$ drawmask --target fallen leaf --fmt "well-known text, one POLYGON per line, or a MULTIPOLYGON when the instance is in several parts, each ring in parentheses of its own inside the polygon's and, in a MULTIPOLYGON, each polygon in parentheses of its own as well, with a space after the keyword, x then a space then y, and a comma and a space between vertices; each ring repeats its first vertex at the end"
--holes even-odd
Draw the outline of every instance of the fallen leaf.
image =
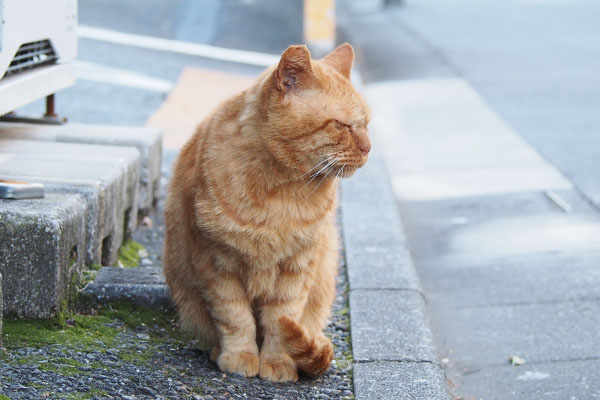
POLYGON ((514 355, 510 357, 509 362, 512 364, 510 365, 518 366, 523 365, 525 364, 525 360, 518 356, 514 355))

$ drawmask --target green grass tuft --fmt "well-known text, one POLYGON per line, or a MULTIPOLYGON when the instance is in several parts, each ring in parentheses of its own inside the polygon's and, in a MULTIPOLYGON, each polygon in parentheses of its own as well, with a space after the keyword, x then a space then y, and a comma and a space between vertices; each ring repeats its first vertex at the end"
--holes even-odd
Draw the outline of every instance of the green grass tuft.
POLYGON ((144 246, 139 243, 132 240, 127 240, 120 248, 118 254, 118 262, 119 266, 128 267, 130 268, 139 266, 140 260, 140 250, 145 250, 144 246))

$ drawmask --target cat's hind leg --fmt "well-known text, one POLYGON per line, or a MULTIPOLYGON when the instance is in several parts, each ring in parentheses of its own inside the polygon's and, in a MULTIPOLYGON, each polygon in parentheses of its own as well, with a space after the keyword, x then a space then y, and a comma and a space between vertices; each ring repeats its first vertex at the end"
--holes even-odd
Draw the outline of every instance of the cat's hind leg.
POLYGON ((192 286, 188 286, 183 289, 181 287, 174 299, 177 305, 179 315, 179 319, 182 330, 186 331, 198 339, 200 346, 207 350, 211 351, 211 356, 214 349, 219 347, 219 338, 217 329, 208 310, 207 305, 201 296, 200 291, 192 286))

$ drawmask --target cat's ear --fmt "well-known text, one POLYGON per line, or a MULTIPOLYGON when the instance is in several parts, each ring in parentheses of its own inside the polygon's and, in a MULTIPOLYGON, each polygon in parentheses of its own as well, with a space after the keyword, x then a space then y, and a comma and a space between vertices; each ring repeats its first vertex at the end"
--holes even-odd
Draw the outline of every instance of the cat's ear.
POLYGON ((350 74, 351 70, 354 60, 354 51, 352 46, 348 43, 344 43, 336 48, 329 54, 321 60, 335 69, 348 79, 350 79, 350 74))
POLYGON ((311 56, 309 51, 305 45, 296 45, 287 48, 282 55, 275 76, 275 84, 278 89, 286 92, 299 86, 307 82, 313 73, 311 62, 311 56))

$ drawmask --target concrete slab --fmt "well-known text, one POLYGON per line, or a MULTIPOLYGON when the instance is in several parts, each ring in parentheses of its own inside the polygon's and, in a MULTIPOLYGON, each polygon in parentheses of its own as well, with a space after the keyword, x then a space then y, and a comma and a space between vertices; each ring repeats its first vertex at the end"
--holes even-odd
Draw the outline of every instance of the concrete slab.
POLYGON ((485 102, 466 81, 459 79, 428 79, 424 80, 389 82, 369 85, 366 94, 374 115, 371 129, 375 134, 375 144, 381 147, 390 170, 395 194, 402 201, 426 200, 549 189, 562 190, 572 188, 570 182, 555 168, 549 164, 494 113, 485 102))
POLYGON ((84 160, 80 158, 38 157, 34 155, 13 153, 0 153, 0 172, 4 177, 17 180, 34 181, 48 184, 47 191, 53 191, 61 193, 72 192, 83 194, 89 202, 90 206, 87 218, 91 225, 86 228, 86 237, 95 239, 89 242, 85 252, 87 261, 98 262, 107 265, 114 265, 117 258, 118 249, 123 240, 130 212, 135 207, 134 203, 126 204, 123 200, 127 198, 126 177, 118 163, 112 161, 94 159, 84 160), (97 211, 97 215, 92 214, 97 211))
POLYGON ((91 282, 83 289, 83 293, 91 296, 94 301, 101 304, 119 300, 127 300, 141 306, 163 307, 167 307, 171 306, 171 301, 169 293, 161 267, 146 267, 128 268, 102 267, 95 279, 91 282))
POLYGON ((456 200, 404 203, 401 207, 410 240, 412 253, 419 264, 419 271, 432 304, 438 301, 458 307, 566 301, 597 297, 600 283, 600 271, 597 267, 600 256, 600 221, 589 204, 576 192, 556 192, 571 211, 567 214, 542 192, 479 197, 456 200))
POLYGON ((355 398, 359 400, 365 399, 374 400, 378 399, 385 400, 393 399, 404 400, 451 400, 444 377, 444 371, 440 366, 429 363, 397 362, 389 362, 361 363, 354 364, 354 376, 355 398))
POLYGON ((341 192, 342 223, 348 269, 349 284, 351 289, 364 289, 375 288, 420 290, 420 284, 408 254, 405 236, 400 224, 401 222, 394 197, 390 189, 383 161, 377 153, 373 152, 366 167, 368 171, 360 170, 350 179, 342 181, 341 192))
POLYGON ((518 400, 527 399, 562 400, 566 399, 579 400, 589 400, 600 399, 600 360, 577 360, 554 363, 527 364, 520 366, 514 366, 508 365, 474 371, 458 377, 449 377, 457 384, 456 395, 463 395, 472 398, 491 400, 518 400), (469 387, 469 393, 464 393, 464 387, 469 387))
POLYGON ((598 297, 600 280, 600 270, 598 266, 600 251, 579 251, 581 252, 557 253, 548 252, 544 254, 502 258, 493 260, 480 258, 464 259, 448 257, 443 261, 433 259, 420 261, 419 266, 423 268, 421 274, 431 306, 445 303, 458 308, 469 306, 477 307, 573 301, 598 297), (468 288, 464 283, 469 282, 468 288))
POLYGON ((14 153, 32 155, 36 159, 55 160, 60 163, 66 160, 86 162, 93 160, 101 160, 119 165, 126 179, 123 202, 131 209, 124 235, 128 236, 137 226, 137 211, 138 203, 137 199, 140 179, 140 154, 137 148, 102 145, 46 142, 27 140, 6 140, 0 139, 0 153, 14 153))
POLYGON ((158 193, 160 189, 160 174, 162 151, 162 135, 160 130, 151 128, 115 126, 76 124, 68 124, 60 126, 55 126, 14 123, 0 123, 0 139, 34 140, 42 141, 105 145, 114 146, 136 147, 140 153, 140 164, 141 168, 139 178, 138 210, 146 214, 153 206, 154 202, 158 199, 158 193))
POLYGON ((67 296, 73 274, 84 266, 85 242, 85 214, 88 206, 82 196, 75 194, 47 194, 44 199, 26 200, 0 200, 0 272, 3 277, 3 297, 4 313, 33 318, 50 318, 60 309, 63 299, 67 296))
POLYGON ((600 316, 598 312, 600 302, 597 298, 577 301, 523 304, 514 304, 503 306, 465 307, 449 311, 435 322, 436 331, 444 332, 443 340, 445 357, 449 359, 454 369, 471 371, 491 366, 503 365, 508 362, 509 357, 516 355, 524 359, 529 363, 555 362, 580 359, 600 359, 600 329, 600 316))
POLYGON ((426 317, 424 300, 419 293, 413 291, 399 290, 352 290, 349 295, 349 305, 352 324, 352 342, 353 354, 355 362, 370 361, 396 361, 437 362, 434 344, 426 317))

